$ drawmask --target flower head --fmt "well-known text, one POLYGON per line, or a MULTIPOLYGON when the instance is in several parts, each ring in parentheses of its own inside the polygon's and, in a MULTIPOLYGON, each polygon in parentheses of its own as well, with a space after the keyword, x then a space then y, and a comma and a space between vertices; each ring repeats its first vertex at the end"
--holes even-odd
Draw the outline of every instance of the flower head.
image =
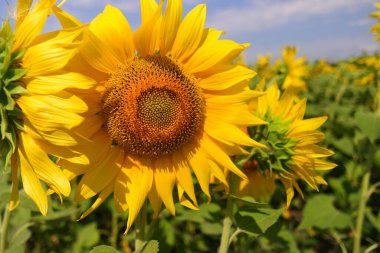
POLYGON ((305 56, 297 59, 296 60, 297 48, 288 46, 283 49, 282 70, 283 80, 281 88, 285 90, 285 89, 290 88, 296 91, 303 91, 307 90, 307 85, 304 79, 308 74, 307 65, 305 64, 306 58, 305 56))
MULTIPOLYGON (((48 207, 47 193, 44 184, 53 192, 67 197, 70 193, 70 184, 60 168, 49 158, 48 154, 53 154, 58 157, 64 157, 74 162, 86 162, 86 157, 68 150, 66 146, 74 145, 76 141, 68 130, 79 124, 83 119, 76 113, 86 111, 88 106, 65 89, 71 88, 70 77, 78 76, 63 70, 68 61, 77 51, 78 47, 75 41, 81 33, 81 29, 75 29, 55 31, 47 34, 39 35, 43 28, 46 20, 52 9, 56 8, 55 1, 45 0, 37 2, 31 10, 32 1, 20 0, 18 4, 14 33, 9 21, 4 22, 0 35, 1 64, 0 75, 0 100, 1 126, 0 139, 1 144, 0 157, 2 167, 6 167, 11 159, 12 177, 13 182, 10 209, 16 208, 19 201, 18 188, 18 171, 20 170, 21 179, 25 192, 37 205, 42 214, 46 214, 48 207)), ((86 89, 86 84, 81 87, 86 89)), ((88 88, 94 84, 88 84, 88 88)))
POLYGON ((176 185, 179 203, 197 210, 197 200, 194 190, 192 172, 194 172, 202 190, 210 200, 209 184, 212 175, 227 185, 223 171, 224 167, 245 179, 244 174, 232 162, 228 155, 245 153, 241 146, 256 146, 261 144, 251 140, 239 127, 265 123, 248 112, 246 101, 262 93, 248 90, 247 84, 256 72, 233 62, 249 44, 239 44, 230 40, 220 40, 221 31, 205 27, 206 6, 200 3, 182 19, 182 0, 169 0, 163 12, 163 1, 158 4, 153 0, 143 0, 141 4, 142 24, 136 31, 132 31, 127 20, 118 9, 109 5, 90 23, 80 55, 71 62, 72 70, 85 73, 97 81, 98 87, 79 94, 91 109, 84 114, 86 120, 74 130, 89 139, 90 143, 81 143, 75 149, 88 155, 91 166, 76 165, 66 161, 61 162, 67 177, 71 179, 83 174, 75 197, 78 201, 99 195, 97 199, 83 217, 96 208, 113 192, 116 209, 123 212, 129 209, 128 230, 148 197, 157 216, 163 203, 170 213, 175 214, 173 189, 176 185))
MULTIPOLYGON (((266 185, 265 189, 273 189, 272 185, 274 180, 280 180, 286 189, 287 197, 287 206, 289 206, 294 194, 294 187, 302 196, 302 192, 297 182, 298 179, 304 180, 313 189, 318 190, 318 185, 327 183, 316 171, 321 170, 328 170, 333 168, 337 165, 326 161, 321 158, 333 155, 332 151, 317 145, 324 137, 322 133, 316 130, 327 120, 326 116, 308 119, 303 119, 306 107, 306 100, 295 103, 295 95, 287 89, 280 98, 280 91, 276 85, 272 85, 267 91, 266 95, 253 100, 250 105, 252 112, 258 117, 268 122, 268 125, 255 127, 250 127, 248 130, 251 136, 256 136, 261 142, 266 144, 268 150, 259 150, 252 152, 252 156, 247 159, 249 164, 245 164, 245 169, 247 174, 257 178, 252 181, 253 182, 260 180, 262 185, 266 185), (253 160, 255 165, 251 166, 253 160)), ((249 185, 242 181, 240 189, 255 187, 253 184, 249 185)))
MULTIPOLYGON (((377 19, 377 23, 372 26, 370 31, 375 35, 376 35, 376 40, 380 40, 380 11, 377 11, 370 14, 370 17, 377 19)), ((374 6, 378 9, 380 9, 380 3, 375 3, 374 6)))

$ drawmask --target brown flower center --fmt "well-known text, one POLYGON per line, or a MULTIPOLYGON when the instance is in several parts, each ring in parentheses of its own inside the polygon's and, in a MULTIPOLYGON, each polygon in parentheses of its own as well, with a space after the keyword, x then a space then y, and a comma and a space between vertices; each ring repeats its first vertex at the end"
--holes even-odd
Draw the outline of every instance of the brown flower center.
POLYGON ((205 116, 205 100, 194 76, 185 72, 183 68, 167 57, 155 56, 145 56, 132 59, 125 64, 118 66, 115 72, 111 74, 105 86, 106 90, 103 96, 103 108, 102 112, 105 118, 105 128, 115 144, 120 145, 128 153, 149 158, 156 158, 173 153, 186 144, 196 140, 198 134, 202 132, 205 116))

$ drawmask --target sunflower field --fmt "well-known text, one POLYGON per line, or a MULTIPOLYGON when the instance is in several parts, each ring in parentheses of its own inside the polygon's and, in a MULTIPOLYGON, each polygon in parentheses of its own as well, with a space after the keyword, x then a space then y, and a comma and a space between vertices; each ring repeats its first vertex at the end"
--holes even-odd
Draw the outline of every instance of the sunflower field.
MULTIPOLYGON (((152 253, 191 252, 245 253, 270 252, 309 253, 361 253, 380 252, 380 53, 366 53, 340 61, 312 60, 299 54, 296 46, 283 46, 281 58, 258 54, 256 59, 245 59, 244 51, 249 45, 222 38, 223 31, 205 27, 206 5, 201 3, 187 13, 183 12, 182 0, 141 0, 141 25, 134 32, 121 10, 110 5, 88 24, 82 24, 77 18, 62 9, 64 3, 52 0, 18 0, 16 14, 9 13, 1 20, 0 41, 0 253, 152 253), (60 29, 48 32, 44 30, 49 16, 54 16, 60 24, 60 29)), ((369 15, 378 22, 371 29, 375 40, 380 40, 380 11, 369 15)))

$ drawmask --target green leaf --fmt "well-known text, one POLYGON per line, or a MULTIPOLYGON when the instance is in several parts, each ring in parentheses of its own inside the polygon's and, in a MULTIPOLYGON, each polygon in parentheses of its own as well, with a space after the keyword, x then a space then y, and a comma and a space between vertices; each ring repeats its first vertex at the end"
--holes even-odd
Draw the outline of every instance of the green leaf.
POLYGON ((90 252, 91 253, 120 253, 120 252, 113 248, 113 247, 105 245, 99 245, 101 246, 97 246, 93 248, 90 252))
POLYGON ((24 244, 30 238, 32 234, 30 230, 26 229, 24 230, 23 230, 15 236, 12 240, 11 245, 14 246, 19 246, 24 244))
POLYGON ((296 239, 295 239, 293 234, 287 230, 283 230, 285 229, 281 230, 278 236, 285 241, 286 241, 287 245, 287 249, 288 248, 286 252, 291 253, 300 253, 300 251, 297 245, 296 239))
POLYGON ((332 143, 334 146, 345 154, 351 156, 352 156, 354 148, 353 146, 352 139, 347 136, 344 136, 344 137, 337 140, 334 140, 332 143))
POLYGON ((137 250, 136 249, 136 253, 155 253, 159 252, 159 242, 156 240, 150 240, 152 241, 148 241, 145 245, 144 243, 143 247, 137 250))
POLYGON ((366 135, 372 143, 376 143, 375 142, 380 136, 380 116, 369 112, 357 112, 355 115, 355 119, 358 126, 362 132, 362 133, 366 135))
POLYGON ((77 234, 77 239, 73 246, 72 252, 81 252, 83 248, 87 248, 92 247, 92 246, 97 244, 100 238, 99 231, 97 228, 97 223, 93 222, 80 228, 77 234))
POLYGON ((200 223, 200 228, 203 234, 210 235, 221 235, 222 233, 222 229, 223 229, 221 224, 219 223, 202 223, 201 225, 200 223))
POLYGON ((261 203, 256 201, 251 197, 250 196, 244 197, 240 197, 233 195, 229 195, 229 197, 252 207, 261 208, 269 207, 267 203, 261 203))
POLYGON ((299 229, 305 229, 313 227, 323 229, 333 229, 331 228, 341 229, 349 227, 351 223, 351 216, 347 214, 341 212, 336 209, 333 204, 334 200, 334 196, 322 194, 309 198, 303 211, 303 218, 301 224, 299 225, 299 229))
POLYGON ((240 229, 249 234, 258 235, 265 233, 268 228, 275 224, 278 219, 282 213, 284 209, 276 209, 262 208, 258 209, 250 208, 244 208, 236 213, 235 218, 237 225, 240 229))

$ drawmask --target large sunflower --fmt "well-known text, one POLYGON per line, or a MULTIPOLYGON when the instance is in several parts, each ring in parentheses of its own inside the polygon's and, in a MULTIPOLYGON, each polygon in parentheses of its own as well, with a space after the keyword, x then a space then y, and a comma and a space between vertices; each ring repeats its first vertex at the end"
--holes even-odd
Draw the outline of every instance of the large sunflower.
POLYGON ((241 182, 239 187, 241 195, 249 195, 257 198, 263 195, 271 194, 274 190, 274 182, 279 179, 286 189, 287 199, 287 206, 289 206, 294 195, 294 188, 302 195, 302 191, 297 182, 299 179, 304 181, 313 189, 318 190, 318 185, 323 185, 327 184, 323 177, 316 172, 319 170, 328 170, 333 168, 337 165, 321 159, 333 155, 331 150, 318 146, 318 143, 323 140, 324 134, 316 130, 327 120, 327 116, 307 119, 303 119, 306 108, 306 99, 297 102, 297 97, 288 88, 280 97, 280 91, 277 85, 273 85, 268 88, 265 95, 251 101, 250 106, 251 111, 258 117, 268 122, 268 125, 261 127, 250 127, 248 132, 252 135, 259 136, 258 139, 269 148, 268 149, 251 153, 252 155, 245 164, 244 170, 250 180, 241 182), (261 191, 253 191, 252 188, 256 188, 256 183, 261 191))
POLYGON ((3 23, 0 40, 1 54, 0 85, 1 139, 0 158, 2 166, 7 167, 10 159, 12 174, 12 189, 10 209, 15 208, 19 202, 18 183, 18 177, 20 173, 23 187, 26 193, 36 204, 43 215, 47 213, 48 207, 47 190, 66 196, 70 195, 70 184, 60 168, 49 158, 48 153, 76 162, 85 163, 89 161, 83 156, 66 148, 77 143, 76 137, 71 135, 68 130, 82 122, 82 117, 77 114, 87 110, 87 105, 77 97, 64 89, 72 88, 74 77, 76 88, 89 88, 95 84, 82 75, 63 71, 64 67, 70 59, 78 50, 78 45, 75 41, 84 29, 76 29, 62 30, 40 35, 49 14, 55 7, 55 1, 49 0, 38 1, 31 10, 32 1, 26 0, 19 0, 14 33, 9 21, 3 23))
POLYGON ((71 62, 72 68, 87 74, 97 80, 98 87, 83 94, 79 94, 92 110, 85 114, 85 121, 74 130, 91 140, 77 147, 78 151, 86 153, 92 166, 74 165, 63 160, 61 164, 69 180, 82 175, 75 197, 78 201, 99 195, 97 199, 90 209, 81 216, 84 217, 101 204, 113 192, 116 209, 123 212, 129 209, 127 231, 135 219, 146 198, 149 198, 156 215, 159 213, 162 201, 171 214, 175 214, 172 190, 176 185, 179 203, 197 210, 197 201, 194 191, 192 175, 193 170, 204 193, 210 198, 209 188, 210 176, 214 176, 227 185, 223 170, 223 166, 245 179, 245 175, 232 162, 228 155, 244 153, 240 145, 249 146, 261 145, 251 139, 241 130, 241 126, 263 124, 264 122, 250 114, 246 105, 247 100, 261 94, 247 89, 247 83, 255 74, 251 69, 231 63, 249 45, 236 43, 230 40, 219 40, 222 31, 205 28, 206 7, 203 3, 191 10, 182 21, 182 0, 169 0, 163 13, 163 0, 159 5, 153 0, 143 0, 141 4, 142 25, 133 33, 127 20, 118 9, 109 5, 90 24, 80 56, 71 62))

